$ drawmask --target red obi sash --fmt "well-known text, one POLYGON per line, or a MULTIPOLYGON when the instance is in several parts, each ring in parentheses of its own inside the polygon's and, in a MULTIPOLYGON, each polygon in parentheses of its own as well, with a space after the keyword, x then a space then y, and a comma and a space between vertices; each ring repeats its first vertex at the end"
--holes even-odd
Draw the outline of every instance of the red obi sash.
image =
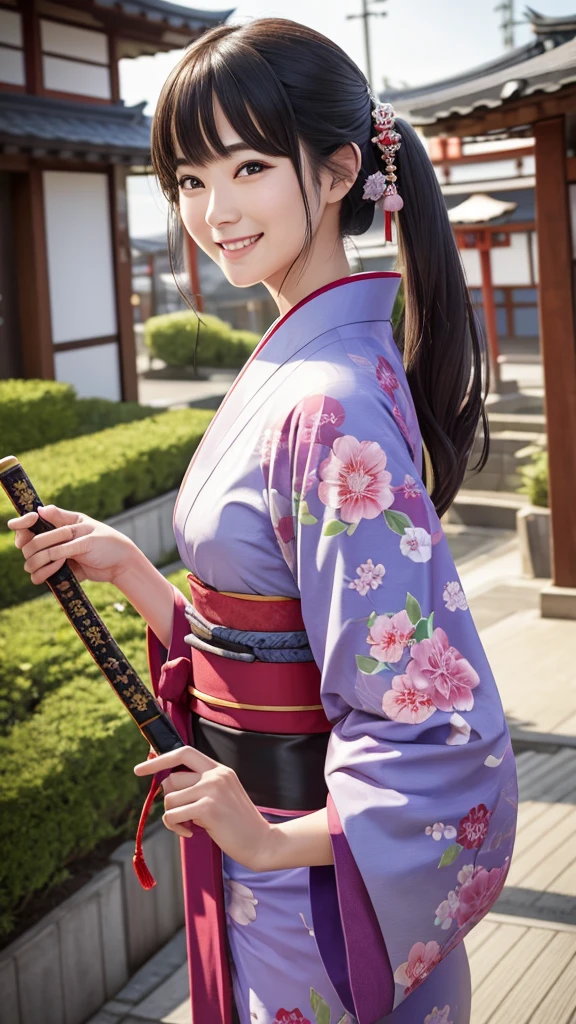
MULTIPOLYGON (((155 692, 183 739, 193 745, 192 712, 210 722, 244 731, 285 734, 329 733, 331 726, 323 710, 320 695, 320 672, 315 662, 282 662, 242 661, 190 647, 183 639, 190 630, 184 611, 187 601, 176 590, 171 648, 167 654, 155 635, 148 629, 148 659, 155 692)), ((232 1024, 232 992, 226 946, 226 930, 221 851, 204 830, 195 826, 192 838, 180 840, 183 872, 192 1018, 194 1024, 232 1024)), ((189 573, 192 602, 195 609, 211 623, 233 629, 272 632, 304 631, 299 599, 253 598, 214 591, 189 573)), ((142 834, 148 812, 167 772, 155 776, 138 826, 135 868, 144 887, 156 884, 143 865, 141 849, 142 834)))

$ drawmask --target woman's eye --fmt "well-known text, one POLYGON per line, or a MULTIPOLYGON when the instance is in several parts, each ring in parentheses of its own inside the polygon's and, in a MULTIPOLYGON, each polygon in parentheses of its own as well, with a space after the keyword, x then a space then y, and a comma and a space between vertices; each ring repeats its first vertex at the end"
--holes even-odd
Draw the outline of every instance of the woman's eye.
POLYGON ((202 182, 198 178, 191 176, 184 176, 178 179, 178 184, 180 188, 184 190, 185 183, 190 181, 190 188, 195 189, 203 187, 202 182))
POLYGON ((266 169, 266 165, 260 162, 256 161, 252 161, 243 165, 237 172, 237 176, 243 175, 243 172, 246 172, 246 175, 251 175, 259 173, 261 170, 266 169))

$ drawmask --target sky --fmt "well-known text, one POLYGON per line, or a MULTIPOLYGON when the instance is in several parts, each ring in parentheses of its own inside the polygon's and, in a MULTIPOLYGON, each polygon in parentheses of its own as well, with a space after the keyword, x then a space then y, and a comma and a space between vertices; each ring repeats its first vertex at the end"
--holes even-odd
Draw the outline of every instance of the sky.
MULTIPOLYGON (((376 12, 387 12, 386 17, 370 18, 373 89, 398 88, 429 83, 495 58, 505 51, 500 26, 502 15, 496 8, 498 0, 368 0, 369 7, 376 12)), ((270 16, 289 17, 319 30, 339 44, 365 70, 363 27, 360 19, 347 20, 346 15, 360 13, 361 0, 248 0, 239 0, 228 24, 242 24, 257 17, 270 16)), ((182 51, 172 52, 120 61, 120 85, 122 98, 128 106, 147 100, 146 112, 152 114, 163 83, 182 51)), ((136 236, 161 233, 165 227, 165 206, 152 181, 144 177, 139 181, 131 178, 129 215, 131 233, 136 236)), ((544 15, 559 16, 576 12, 576 0, 530 0, 535 8, 544 15)), ((226 10, 226 0, 192 0, 181 5, 210 10, 226 10)), ((533 38, 529 25, 521 24, 515 28, 515 46, 527 44, 533 38)), ((515 20, 522 21, 525 4, 515 0, 515 20)))

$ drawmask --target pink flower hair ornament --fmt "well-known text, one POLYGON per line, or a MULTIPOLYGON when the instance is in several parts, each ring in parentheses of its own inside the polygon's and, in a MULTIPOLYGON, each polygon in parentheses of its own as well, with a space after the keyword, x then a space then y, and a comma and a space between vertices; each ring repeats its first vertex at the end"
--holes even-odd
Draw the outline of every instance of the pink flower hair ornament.
POLYGON ((364 184, 363 199, 378 202, 383 199, 382 207, 385 215, 385 242, 392 242, 391 214, 402 209, 404 205, 403 199, 398 193, 396 184, 397 178, 396 173, 395 156, 401 145, 402 136, 394 128, 395 113, 391 104, 377 102, 372 114, 377 134, 371 140, 382 152, 382 159, 386 165, 385 174, 379 171, 374 173, 367 178, 364 184))

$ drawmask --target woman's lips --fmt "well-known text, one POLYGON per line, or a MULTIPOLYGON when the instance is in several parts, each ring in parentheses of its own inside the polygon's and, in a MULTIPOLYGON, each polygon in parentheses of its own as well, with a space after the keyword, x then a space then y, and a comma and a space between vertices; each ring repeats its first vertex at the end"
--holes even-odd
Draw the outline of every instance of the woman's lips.
POLYGON ((232 260, 236 260, 253 251, 253 250, 260 239, 263 235, 262 233, 256 237, 255 241, 250 244, 237 249, 232 250, 223 248, 222 242, 218 244, 225 258, 232 260))

